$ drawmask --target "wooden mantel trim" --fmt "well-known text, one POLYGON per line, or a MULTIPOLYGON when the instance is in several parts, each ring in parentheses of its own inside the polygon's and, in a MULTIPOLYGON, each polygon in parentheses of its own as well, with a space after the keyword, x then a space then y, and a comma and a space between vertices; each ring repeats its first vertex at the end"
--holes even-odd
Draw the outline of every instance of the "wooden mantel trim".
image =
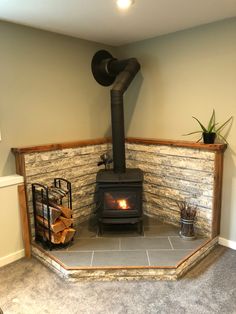
MULTIPOLYGON (((183 147, 187 148, 198 149, 207 151, 224 152, 228 146, 225 144, 210 144, 198 143, 189 141, 169 140, 150 139, 144 138, 135 138, 129 137, 125 139, 127 143, 131 143, 151 145, 163 145, 177 147, 183 147)), ((103 144, 111 142, 111 138, 102 138, 98 139, 84 140, 79 141, 62 143, 50 144, 35 146, 26 147, 18 148, 12 148, 12 152, 16 155, 28 153, 39 152, 43 152, 64 149, 69 148, 73 148, 92 145, 96 145, 103 144)))
POLYGON ((198 143, 190 141, 170 140, 149 139, 143 138, 128 138, 127 137, 126 142, 131 143, 143 144, 150 145, 163 145, 177 147, 183 147, 187 148, 198 149, 208 151, 214 151, 219 152, 219 151, 223 152, 227 149, 227 144, 210 144, 198 143))
POLYGON ((215 155, 215 170, 214 179, 213 204, 212 223, 212 235, 211 233, 212 238, 215 237, 220 234, 220 230, 221 212, 222 192, 223 169, 223 156, 224 155, 219 152, 218 151, 215 155))
POLYGON ((85 146, 96 145, 103 144, 111 142, 111 139, 107 138, 101 138, 97 139, 83 140, 80 141, 68 142, 52 144, 48 144, 36 146, 23 147, 19 148, 12 148, 11 150, 15 155, 20 154, 38 152, 43 152, 57 150, 69 148, 73 148, 85 146))

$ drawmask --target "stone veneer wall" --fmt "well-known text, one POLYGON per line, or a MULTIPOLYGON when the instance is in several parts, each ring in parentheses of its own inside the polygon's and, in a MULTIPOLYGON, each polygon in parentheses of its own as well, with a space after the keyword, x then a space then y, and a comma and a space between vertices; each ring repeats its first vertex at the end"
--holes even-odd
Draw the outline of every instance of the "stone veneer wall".
MULTIPOLYGON (((162 141, 139 139, 128 139, 126 146, 126 157, 127 167, 134 168, 141 168, 144 172, 144 187, 143 202, 144 212, 148 215, 156 216, 166 222, 179 225, 179 211, 176 204, 176 200, 185 200, 198 207, 198 212, 196 225, 198 232, 207 236, 215 237, 219 232, 222 173, 223 167, 223 155, 226 145, 207 145, 188 142, 162 141)), ((16 156, 17 173, 23 175, 25 179, 28 208, 32 232, 33 228, 33 217, 31 184, 36 182, 51 185, 55 177, 63 177, 72 182, 73 216, 75 225, 89 218, 95 209, 95 182, 98 169, 97 164, 101 154, 112 149, 108 139, 72 143, 49 145, 37 147, 12 149, 16 156)))
POLYGON ((52 185, 53 179, 56 177, 64 178, 70 181, 72 185, 73 214, 74 224, 87 220, 95 209, 95 191, 96 175, 98 170, 97 163, 100 159, 100 155, 108 150, 108 144, 100 144, 74 148, 70 148, 43 152, 33 152, 25 155, 25 173, 27 192, 28 207, 31 225, 31 229, 34 230, 32 199, 32 192, 31 183, 39 183, 48 185, 52 185))
POLYGON ((143 204, 144 210, 147 214, 156 216, 162 220, 172 224, 179 225, 180 218, 176 200, 185 200, 191 204, 197 206, 198 210, 196 227, 199 233, 210 235, 212 223, 214 179, 215 167, 215 152, 209 151, 203 151, 198 149, 168 146, 164 145, 147 145, 128 143, 126 146, 127 167, 138 167, 144 171, 144 202, 143 204))

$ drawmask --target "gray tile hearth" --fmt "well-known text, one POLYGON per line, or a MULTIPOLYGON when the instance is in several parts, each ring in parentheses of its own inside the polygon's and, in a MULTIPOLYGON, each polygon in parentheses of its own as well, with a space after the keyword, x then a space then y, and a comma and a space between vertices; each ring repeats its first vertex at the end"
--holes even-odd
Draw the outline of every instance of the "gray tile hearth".
POLYGON ((158 249, 171 249, 171 245, 167 237, 158 237, 154 238, 142 237, 137 237, 133 238, 122 238, 121 241, 121 250, 139 250, 158 249))
POLYGON ((170 237, 170 240, 172 244, 174 249, 195 249, 202 244, 203 244, 204 240, 203 238, 198 238, 191 241, 186 240, 182 239, 178 236, 174 236, 176 237, 170 237))
POLYGON ((154 236, 155 238, 158 234, 158 236, 176 236, 177 230, 178 229, 174 226, 165 224, 158 224, 156 225, 148 225, 144 227, 144 231, 146 236, 150 237, 154 236))
POLYGON ((179 237, 179 228, 161 222, 154 218, 149 217, 145 217, 144 222, 144 231, 143 235, 138 234, 136 225, 121 225, 105 226, 102 236, 98 236, 96 224, 89 222, 85 222, 79 225, 74 241, 66 248, 59 250, 54 250, 49 253, 68 267, 96 267, 143 266, 152 266, 161 267, 176 266, 179 262, 192 253, 195 249, 204 244, 207 239, 199 237, 191 241, 184 240, 179 237))
POLYGON ((76 233, 75 238, 92 238, 97 236, 97 232, 96 228, 90 228, 90 227, 88 228, 84 223, 83 226, 80 226, 76 233))
POLYGON ((192 250, 168 250, 160 252, 161 251, 155 250, 151 250, 147 252, 149 256, 150 266, 157 266, 155 265, 162 266, 174 266, 192 252, 192 250))
POLYGON ((79 238, 75 241, 74 241, 73 245, 68 248, 68 251, 88 251, 107 250, 118 250, 120 245, 119 243, 119 239, 115 238, 86 238, 79 239, 79 238))
POLYGON ((149 266, 146 250, 141 250, 143 251, 114 251, 108 252, 110 251, 102 252, 94 252, 93 261, 93 266, 105 266, 103 265, 110 266, 149 266))
POLYGON ((77 252, 59 251, 55 251, 57 252, 53 252, 53 256, 57 258, 59 260, 64 264, 70 267, 83 267, 90 266, 92 258, 93 253, 91 252, 77 252))

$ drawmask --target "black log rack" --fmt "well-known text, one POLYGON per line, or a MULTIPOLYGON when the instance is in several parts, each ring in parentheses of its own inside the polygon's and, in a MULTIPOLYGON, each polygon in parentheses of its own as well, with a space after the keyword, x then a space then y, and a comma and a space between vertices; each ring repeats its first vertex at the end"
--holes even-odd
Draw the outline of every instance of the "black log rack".
MULTIPOLYGON (((72 195, 71 182, 63 178, 54 178, 53 183, 51 187, 40 183, 32 183, 32 198, 34 219, 35 235, 35 241, 41 243, 45 247, 51 250, 56 247, 63 247, 67 246, 69 242, 64 244, 57 244, 53 243, 53 232, 50 227, 51 223, 55 217, 52 217, 52 213, 51 209, 58 205, 65 206, 71 210, 72 210, 72 195), (55 188, 59 191, 63 191, 64 195, 56 199, 54 192, 54 200, 52 201, 51 189, 55 188), (39 222, 37 218, 40 210, 40 215, 41 221, 39 222)), ((71 241, 74 239, 72 237, 71 241)))

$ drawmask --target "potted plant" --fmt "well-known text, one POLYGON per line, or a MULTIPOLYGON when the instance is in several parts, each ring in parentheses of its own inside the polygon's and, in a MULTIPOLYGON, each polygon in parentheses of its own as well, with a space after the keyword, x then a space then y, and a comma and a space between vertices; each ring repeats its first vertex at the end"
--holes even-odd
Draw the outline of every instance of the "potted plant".
POLYGON ((204 126, 199 120, 199 119, 193 116, 192 118, 196 120, 200 126, 201 130, 192 132, 184 135, 190 135, 194 134, 201 133, 201 137, 200 138, 197 142, 198 142, 202 139, 205 144, 212 144, 214 143, 216 138, 218 138, 224 142, 227 143, 226 139, 225 138, 221 133, 222 130, 231 122, 232 122, 233 117, 232 116, 223 123, 224 124, 219 125, 219 123, 216 123, 215 118, 215 111, 213 108, 213 111, 207 126, 204 126))
POLYGON ((196 220, 197 207, 195 206, 193 206, 185 201, 176 201, 177 205, 180 211, 180 231, 179 233, 180 237, 186 240, 191 240, 195 239, 196 236, 195 235, 194 224, 196 220))

